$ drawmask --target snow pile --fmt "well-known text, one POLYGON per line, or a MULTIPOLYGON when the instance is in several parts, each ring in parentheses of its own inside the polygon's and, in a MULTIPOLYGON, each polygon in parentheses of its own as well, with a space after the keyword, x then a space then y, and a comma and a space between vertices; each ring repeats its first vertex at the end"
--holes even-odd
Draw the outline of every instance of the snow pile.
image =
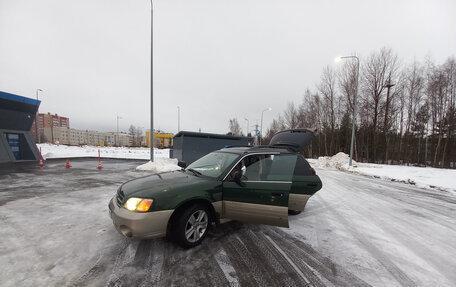
POLYGON ((456 192, 456 170, 452 169, 443 169, 428 167, 414 167, 408 166, 388 165, 378 164, 358 163, 357 165, 349 168, 348 171, 356 173, 375 177, 393 181, 398 181, 426 188, 433 188, 446 191, 456 192))
MULTIPOLYGON (((89 157, 98 157, 98 150, 100 150, 100 157, 105 158, 137 159, 150 159, 150 148, 118 147, 110 147, 88 146, 78 146, 56 145, 46 143, 42 144, 36 144, 39 150, 41 147, 43 159, 60 158, 89 157)), ((169 158, 169 149, 154 149, 154 158, 169 158)))
MULTIPOLYGON (((309 159, 310 164, 314 167, 325 168, 333 168, 344 171, 348 170, 349 166, 349 155, 346 154, 342 152, 340 152, 335 155, 331 157, 327 156, 323 157, 319 157, 317 160, 313 159, 309 159)), ((356 161, 352 161, 353 164, 356 164, 356 161)))
POLYGON ((375 164, 367 163, 359 163, 352 161, 353 166, 349 167, 349 155, 341 152, 331 157, 327 156, 308 160, 312 167, 330 169, 335 169, 374 177, 392 181, 396 181, 414 185, 425 188, 432 188, 447 191, 456 192, 456 170, 452 169, 442 169, 427 167, 419 167, 392 165, 375 164))
POLYGON ((177 165, 178 161, 178 160, 174 158, 156 158, 153 163, 150 161, 144 164, 137 167, 136 166, 136 170, 145 171, 152 171, 156 173, 159 173, 173 171, 181 169, 182 168, 177 165))

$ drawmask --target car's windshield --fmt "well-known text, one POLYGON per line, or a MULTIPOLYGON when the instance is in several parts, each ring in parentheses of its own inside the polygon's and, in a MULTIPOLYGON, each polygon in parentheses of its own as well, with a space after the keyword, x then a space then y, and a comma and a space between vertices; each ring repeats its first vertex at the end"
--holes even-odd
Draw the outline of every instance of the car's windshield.
POLYGON ((229 153, 223 152, 212 152, 194 162, 187 167, 187 170, 193 170, 198 172, 205 176, 211 177, 215 178, 220 176, 239 156, 238 154, 229 153))

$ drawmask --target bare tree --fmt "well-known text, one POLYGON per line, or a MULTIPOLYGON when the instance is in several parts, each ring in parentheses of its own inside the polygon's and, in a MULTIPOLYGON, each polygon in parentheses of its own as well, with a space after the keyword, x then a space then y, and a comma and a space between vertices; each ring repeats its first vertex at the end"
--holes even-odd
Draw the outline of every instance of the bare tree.
POLYGON ((330 142, 329 153, 335 153, 334 143, 336 123, 336 75, 335 71, 331 67, 327 66, 323 71, 318 89, 321 94, 323 98, 324 104, 325 110, 326 108, 327 123, 330 129, 330 142))
POLYGON ((388 117, 391 98, 387 98, 384 92, 388 83, 395 80, 398 64, 398 59, 391 49, 383 48, 377 53, 371 54, 363 68, 364 75, 362 80, 364 99, 372 116, 372 120, 370 128, 372 143, 373 160, 377 161, 377 144, 378 121, 382 112, 385 112, 387 118, 388 117), (385 109, 382 111, 382 106, 385 109))
POLYGON ((229 120, 229 128, 230 134, 237 136, 243 135, 242 134, 242 133, 240 125, 237 119, 235 118, 229 120))
POLYGON ((294 103, 292 102, 288 102, 286 109, 284 112, 284 114, 283 118, 286 128, 291 129, 297 128, 299 125, 299 116, 298 118, 299 112, 297 108, 296 108, 294 103))

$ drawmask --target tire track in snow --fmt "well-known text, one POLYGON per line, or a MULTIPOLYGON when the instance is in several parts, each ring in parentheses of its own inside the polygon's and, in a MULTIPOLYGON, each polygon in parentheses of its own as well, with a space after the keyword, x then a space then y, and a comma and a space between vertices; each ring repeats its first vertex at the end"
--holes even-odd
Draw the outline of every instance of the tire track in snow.
MULTIPOLYGON (((416 286, 416 283, 412 280, 395 264, 390 260, 386 254, 379 249, 362 233, 357 231, 347 219, 339 212, 335 209, 331 209, 330 212, 334 214, 335 217, 345 225, 347 231, 349 231, 361 244, 365 246, 367 251, 372 254, 375 259, 400 283, 406 286, 416 286)), ((322 200, 320 202, 324 205, 326 205, 326 201, 322 200)))
POLYGON ((115 262, 113 269, 108 279, 107 286, 122 286, 128 286, 128 282, 124 285, 124 281, 123 278, 126 274, 125 270, 127 269, 126 266, 134 260, 139 243, 138 241, 132 241, 124 238, 125 247, 121 249, 121 250, 117 256, 115 262))
POLYGON ((226 252, 222 247, 217 254, 214 257, 224 274, 229 283, 230 286, 240 286, 240 285, 236 271, 232 265, 230 260, 226 252))
POLYGON ((342 266, 338 265, 328 258, 324 256, 300 239, 292 236, 278 228, 270 227, 265 231, 265 235, 269 237, 276 242, 280 242, 280 248, 290 259, 295 264, 297 268, 304 272, 304 273, 311 282, 311 286, 316 286, 318 282, 321 286, 326 286, 330 285, 339 286, 370 286, 368 284, 353 274, 345 270, 342 266))

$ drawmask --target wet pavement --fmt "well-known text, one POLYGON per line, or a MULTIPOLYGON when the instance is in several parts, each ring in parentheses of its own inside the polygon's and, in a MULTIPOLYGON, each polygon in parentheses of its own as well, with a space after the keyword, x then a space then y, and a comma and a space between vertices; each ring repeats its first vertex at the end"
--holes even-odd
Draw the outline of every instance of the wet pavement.
POLYGON ((454 215, 456 199, 453 195, 420 189, 406 185, 333 171, 318 170, 325 187, 310 199, 305 211, 297 216, 290 216, 290 229, 267 226, 230 222, 212 229, 202 244, 187 251, 164 239, 140 241, 124 238, 114 228, 108 214, 107 204, 120 184, 130 179, 148 175, 150 172, 138 172, 133 169, 144 162, 131 160, 103 160, 103 170, 97 170, 97 159, 70 159, 71 169, 64 168, 66 160, 47 160, 43 169, 34 162, 0 166, 0 219, 3 227, 0 239, 0 280, 2 286, 410 286, 456 286, 455 268, 456 245, 452 239, 456 236, 454 215))

